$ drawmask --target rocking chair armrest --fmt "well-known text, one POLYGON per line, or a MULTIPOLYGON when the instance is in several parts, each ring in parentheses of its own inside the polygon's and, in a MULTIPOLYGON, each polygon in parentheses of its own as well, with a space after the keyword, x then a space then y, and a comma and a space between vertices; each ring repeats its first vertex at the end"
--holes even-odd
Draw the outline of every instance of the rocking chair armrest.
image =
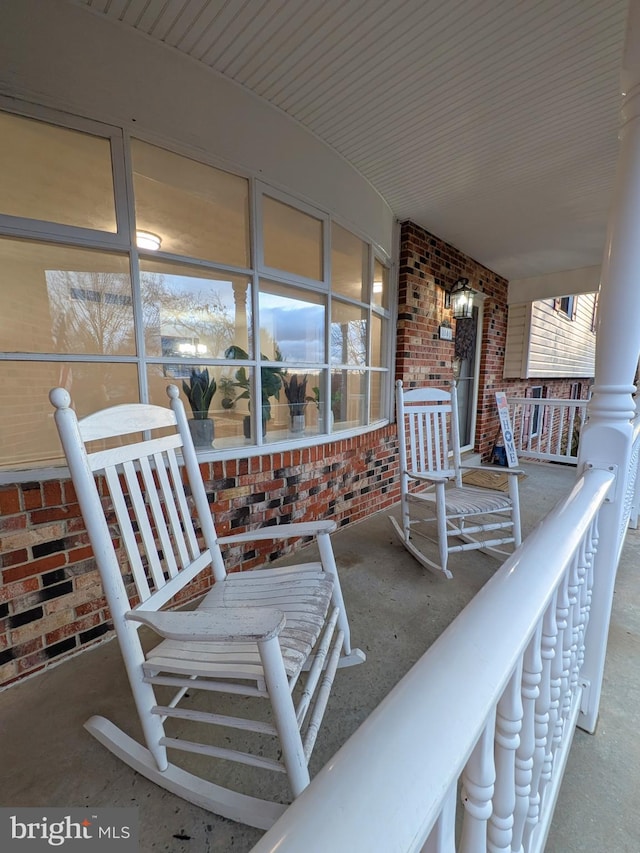
POLYGON ((317 536, 321 534, 330 534, 338 528, 336 522, 331 520, 304 522, 276 525, 221 537, 217 540, 220 545, 261 540, 292 538, 307 536, 317 536))
POLYGON ((125 614, 126 619, 143 623, 159 635, 167 639, 200 642, 250 642, 265 641, 277 636, 285 625, 286 618, 283 612, 272 608, 250 607, 225 607, 212 610, 176 611, 155 611, 133 610, 125 614))
POLYGON ((506 468, 502 466, 488 465, 460 465, 461 470, 472 470, 507 474, 508 475, 518 475, 526 473, 521 468, 506 468))
POLYGON ((420 481, 438 483, 445 483, 455 478, 455 472, 453 471, 430 472, 426 474, 410 471, 406 471, 407 475, 412 479, 420 481))

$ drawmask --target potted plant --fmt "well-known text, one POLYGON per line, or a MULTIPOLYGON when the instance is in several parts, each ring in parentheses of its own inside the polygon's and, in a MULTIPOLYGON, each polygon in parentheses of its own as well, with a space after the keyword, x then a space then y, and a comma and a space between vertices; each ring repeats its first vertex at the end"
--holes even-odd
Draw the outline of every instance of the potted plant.
POLYGON ((295 433, 303 432, 305 428, 305 411, 308 400, 306 392, 308 375, 306 374, 300 378, 297 373, 290 376, 283 376, 283 382, 285 395, 287 399, 290 413, 290 419, 291 431, 295 433))
POLYGON ((222 409, 229 410, 233 408, 235 404, 236 395, 235 390, 236 384, 231 377, 223 376, 219 382, 219 386, 222 396, 221 403, 222 409))
POLYGON ((196 447, 211 447, 214 439, 214 424, 208 413, 212 399, 217 389, 216 378, 210 378, 207 368, 200 371, 192 368, 188 384, 184 379, 181 385, 192 409, 193 418, 188 421, 193 441, 196 447))
MULTIPOLYGON (((283 382, 284 373, 281 367, 261 367, 261 390, 262 396, 261 407, 262 435, 266 435, 266 422, 271 419, 271 405, 270 398, 279 399, 279 395, 283 382)), ((251 393, 249 377, 245 368, 241 366, 236 372, 234 386, 241 389, 241 393, 237 395, 236 399, 248 399, 250 408, 251 393)), ((225 352, 225 357, 231 359, 249 359, 248 353, 242 348, 236 345, 231 345, 225 352)), ((245 416, 243 429, 245 438, 251 438, 251 421, 250 416, 245 416)), ((281 353, 276 349, 276 360, 281 360, 281 353)), ((261 355, 262 359, 266 360, 265 356, 261 355)))

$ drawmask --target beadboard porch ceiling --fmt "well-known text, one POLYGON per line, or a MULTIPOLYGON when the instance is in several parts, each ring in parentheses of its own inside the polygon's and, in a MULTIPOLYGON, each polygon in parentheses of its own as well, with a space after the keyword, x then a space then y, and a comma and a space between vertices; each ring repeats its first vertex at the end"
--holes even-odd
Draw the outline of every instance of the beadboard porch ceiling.
POLYGON ((620 98, 620 78, 627 0, 349 0, 68 0, 188 55, 257 94, 301 123, 352 163, 384 197, 398 218, 416 222, 508 279, 520 279, 600 264, 617 157, 620 98))

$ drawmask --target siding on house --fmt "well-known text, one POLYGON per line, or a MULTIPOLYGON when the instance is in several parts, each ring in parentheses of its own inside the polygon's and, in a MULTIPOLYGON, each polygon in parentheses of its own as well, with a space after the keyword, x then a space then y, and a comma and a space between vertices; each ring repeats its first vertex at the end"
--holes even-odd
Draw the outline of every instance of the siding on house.
POLYGON ((509 313, 504 378, 554 377, 558 378, 593 377, 595 368, 595 333, 593 329, 594 309, 596 294, 583 294, 575 297, 574 310, 572 318, 555 307, 555 300, 551 299, 513 305, 509 306, 509 313))
POLYGON ((532 303, 523 303, 509 306, 506 341, 504 374, 504 378, 524 378, 528 377, 527 364, 529 355, 532 303))

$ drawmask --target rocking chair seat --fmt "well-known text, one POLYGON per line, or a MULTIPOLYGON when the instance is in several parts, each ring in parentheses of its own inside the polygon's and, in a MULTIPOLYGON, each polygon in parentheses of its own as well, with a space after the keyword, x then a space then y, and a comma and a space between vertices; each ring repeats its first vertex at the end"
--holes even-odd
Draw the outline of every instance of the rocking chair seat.
MULTIPOLYGON (((324 626, 333 588, 333 579, 322 571, 321 563, 310 563, 305 565, 275 570, 264 569, 229 574, 224 583, 216 584, 199 605, 198 611, 211 610, 214 621, 217 612, 226 607, 265 607, 281 611, 285 614, 286 622, 278 637, 286 673, 289 680, 297 678, 324 626)), ((143 670, 149 678, 161 672, 204 677, 240 678, 260 682, 265 678, 257 643, 239 642, 203 642, 164 640, 147 654, 143 670)))
MULTIPOLYGON (((487 491, 470 487, 452 487, 445 492, 445 504, 447 515, 464 515, 485 514, 511 510, 512 500, 508 495, 497 493, 487 493, 487 491)), ((430 492, 409 496, 413 500, 435 502, 436 498, 435 493, 430 492)))

